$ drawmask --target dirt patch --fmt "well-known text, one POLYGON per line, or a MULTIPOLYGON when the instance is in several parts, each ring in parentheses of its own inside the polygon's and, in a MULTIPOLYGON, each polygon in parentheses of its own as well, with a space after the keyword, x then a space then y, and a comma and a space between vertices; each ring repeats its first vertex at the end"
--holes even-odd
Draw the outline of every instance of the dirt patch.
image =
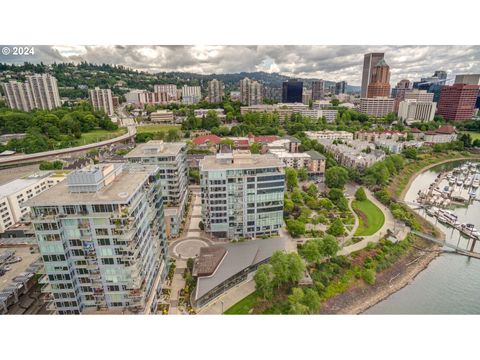
POLYGON ((363 226, 364 228, 368 228, 368 218, 366 214, 362 211, 359 209, 354 209, 358 216, 362 221, 363 222, 363 226))

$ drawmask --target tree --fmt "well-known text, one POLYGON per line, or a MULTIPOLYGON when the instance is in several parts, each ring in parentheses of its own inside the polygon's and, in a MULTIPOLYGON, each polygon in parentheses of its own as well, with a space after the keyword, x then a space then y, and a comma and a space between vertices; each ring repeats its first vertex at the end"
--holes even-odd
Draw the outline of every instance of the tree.
POLYGON ((365 189, 362 187, 360 187, 356 190, 355 195, 355 199, 358 201, 363 201, 367 200, 367 195, 366 197, 365 189))
POLYGON ((297 188, 292 192, 291 200, 296 204, 302 204, 303 202, 302 192, 297 188))
POLYGON ((294 314, 302 315, 303 314, 307 314, 309 310, 308 306, 302 303, 304 299, 305 294, 301 288, 294 288, 293 287, 292 292, 288 297, 289 311, 289 313, 294 314))
POLYGON ((319 296, 318 292, 311 288, 309 288, 304 291, 304 295, 302 301, 302 303, 308 307, 309 311, 310 314, 316 313, 320 310, 321 302, 320 296, 319 296))
POLYGON ((337 99, 333 99, 329 102, 333 105, 331 106, 337 107, 339 105, 340 101, 337 99))
POLYGON ((305 234, 306 229, 305 228, 305 224, 299 220, 289 219, 290 220, 286 220, 287 229, 292 237, 298 237, 304 234, 305 234))
POLYGON ((458 139, 459 141, 463 142, 465 148, 473 147, 472 146, 472 138, 470 134, 468 133, 464 133, 460 135, 458 139))
POLYGON ((418 152, 416 148, 414 147, 409 147, 403 150, 403 155, 406 157, 404 158, 415 160, 417 159, 418 152))
POLYGON ((179 130, 173 128, 168 130, 167 137, 166 141, 168 142, 172 142, 180 140, 179 130))
POLYGON ((335 256, 340 249, 339 245, 337 241, 334 236, 329 235, 325 235, 319 245, 319 252, 321 256, 326 257, 331 257, 335 256))
POLYGON ((321 259, 321 256, 319 251, 319 247, 317 241, 313 240, 308 240, 302 247, 300 252, 303 257, 310 263, 317 262, 321 259))
POLYGON ((294 208, 294 204, 293 201, 287 198, 285 199, 284 200, 284 212, 287 216, 288 215, 292 212, 294 208))
POLYGON ((302 260, 297 253, 286 253, 282 251, 277 251, 272 254, 270 261, 273 277, 273 285, 277 288, 285 284, 291 283, 297 283, 303 276, 305 268, 302 260))
POLYGON ((296 314, 301 315, 310 313, 310 314, 318 312, 321 304, 321 300, 317 292, 313 289, 306 289, 305 291, 297 287, 293 288, 291 293, 288 297, 289 311, 290 314, 296 314))
POLYGON ((260 152, 262 148, 262 144, 260 143, 254 143, 250 146, 250 150, 252 154, 260 154, 260 152))
POLYGON ((295 188, 298 187, 298 179, 296 170, 292 168, 288 168, 288 166, 285 170, 285 175, 287 184, 287 188, 291 191, 295 188))
POLYGON ((314 197, 318 194, 318 190, 317 186, 313 183, 312 183, 308 186, 307 191, 307 192, 310 196, 314 197))
POLYGON ((337 166, 333 166, 333 167, 328 168, 325 173, 325 181, 326 185, 330 188, 336 188, 343 189, 349 178, 348 171, 345 169, 341 167, 337 166))
POLYGON ((273 295, 273 288, 272 277, 273 279, 272 266, 269 264, 261 264, 258 268, 254 276, 256 290, 259 295, 265 299, 270 299, 273 295))
POLYGON ((335 219, 337 220, 334 220, 330 227, 327 229, 327 233, 334 236, 338 237, 339 236, 343 236, 345 232, 345 229, 343 223, 340 219, 335 219))
POLYGON ((302 182, 307 180, 308 178, 308 173, 306 169, 304 168, 300 168, 297 170, 297 174, 298 180, 302 182))

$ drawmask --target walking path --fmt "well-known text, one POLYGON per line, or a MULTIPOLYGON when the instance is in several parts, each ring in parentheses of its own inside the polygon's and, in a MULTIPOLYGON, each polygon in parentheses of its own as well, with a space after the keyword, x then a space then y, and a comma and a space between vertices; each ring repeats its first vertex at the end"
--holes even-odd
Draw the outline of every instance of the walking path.
POLYGON ((201 199, 199 193, 192 191, 192 202, 193 206, 190 213, 190 217, 187 223, 187 229, 181 237, 170 242, 169 247, 169 255, 177 259, 186 259, 198 256, 201 247, 212 245, 213 243, 210 239, 204 236, 199 226, 201 219, 201 199))
MULTIPOLYGON (((398 226, 402 226, 405 228, 407 227, 404 225, 395 224, 395 220, 389 209, 377 200, 370 190, 365 188, 365 192, 367 196, 368 200, 372 201, 383 213, 385 218, 385 221, 381 229, 374 234, 369 236, 365 236, 362 240, 355 244, 345 247, 339 251, 338 255, 347 255, 353 252, 359 251, 367 246, 370 241, 375 243, 387 235, 388 230, 393 231, 398 226)), ((406 237, 405 229, 402 229, 402 235, 404 232, 406 237)))
POLYGON ((169 307, 169 314, 183 314, 178 308, 178 301, 181 288, 182 290, 185 286, 185 281, 183 278, 183 274, 186 268, 186 260, 177 260, 174 275, 172 280, 170 297, 169 302, 170 306, 169 307))
POLYGON ((355 221, 352 229, 348 235, 343 239, 342 243, 344 243, 351 239, 352 239, 358 228, 359 224, 359 218, 356 212, 353 210, 352 203, 354 201, 354 197, 350 197, 348 203, 348 205, 349 209, 353 216, 355 221))
POLYGON ((208 314, 221 314, 239 301, 241 300, 255 291, 255 283, 253 280, 253 273, 249 275, 247 280, 237 285, 223 294, 214 301, 199 310, 197 314, 207 315, 208 314))

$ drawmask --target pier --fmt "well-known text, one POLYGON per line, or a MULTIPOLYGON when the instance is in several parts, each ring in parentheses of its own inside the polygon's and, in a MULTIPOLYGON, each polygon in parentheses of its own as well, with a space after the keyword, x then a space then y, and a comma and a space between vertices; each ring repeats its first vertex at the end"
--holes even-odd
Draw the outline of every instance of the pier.
POLYGON ((472 244, 470 248, 470 250, 464 249, 457 246, 449 243, 444 240, 441 240, 436 238, 432 236, 421 232, 415 231, 411 231, 411 233, 421 238, 435 243, 441 246, 449 248, 453 250, 457 253, 465 256, 480 259, 480 253, 475 252, 473 251, 475 247, 477 239, 472 239, 472 244))
POLYGON ((480 173, 477 164, 472 163, 468 163, 451 171, 440 173, 433 183, 429 187, 429 188, 418 193, 418 203, 425 205, 447 208, 451 205, 463 205, 477 199, 477 191, 480 185, 480 173))

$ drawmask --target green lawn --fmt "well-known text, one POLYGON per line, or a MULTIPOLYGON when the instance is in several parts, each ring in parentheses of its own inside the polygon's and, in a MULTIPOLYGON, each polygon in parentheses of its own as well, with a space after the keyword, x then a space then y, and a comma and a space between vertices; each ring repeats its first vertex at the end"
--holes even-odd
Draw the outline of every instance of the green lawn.
POLYGON ((480 132, 468 131, 464 132, 471 135, 472 141, 477 140, 475 139, 480 139, 480 132))
POLYGON ((171 129, 176 129, 180 130, 180 126, 178 125, 172 125, 154 124, 152 125, 145 125, 137 126, 137 133, 151 133, 163 131, 166 133, 171 129))
POLYGON ((384 214, 374 203, 367 199, 363 201, 353 201, 352 206, 359 218, 359 226, 355 232, 355 236, 367 236, 375 234, 383 225, 385 221, 384 214))
POLYGON ((80 139, 76 140, 75 146, 85 145, 106 140, 114 138, 126 133, 126 128, 120 128, 115 131, 101 130, 94 130, 86 133, 82 133, 80 139))
POLYGON ((247 296, 232 306, 224 312, 224 314, 231 315, 238 315, 249 314, 249 312, 252 308, 257 299, 258 296, 256 292, 253 292, 253 293, 247 296))

